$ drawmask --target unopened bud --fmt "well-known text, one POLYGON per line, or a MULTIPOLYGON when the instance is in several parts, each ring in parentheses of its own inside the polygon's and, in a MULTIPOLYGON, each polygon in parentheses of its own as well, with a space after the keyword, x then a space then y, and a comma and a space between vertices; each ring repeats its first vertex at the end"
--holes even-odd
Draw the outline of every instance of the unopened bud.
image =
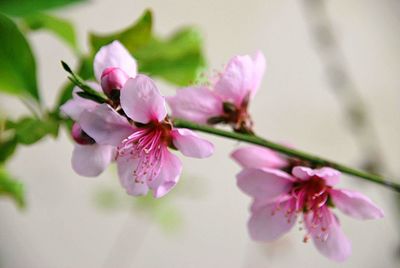
POLYGON ((109 97, 114 100, 119 98, 119 92, 129 78, 129 77, 124 71, 119 68, 113 67, 109 67, 103 71, 101 78, 101 86, 104 93, 109 97))
POLYGON ((74 123, 72 127, 72 129, 71 134, 76 143, 83 145, 85 145, 94 144, 95 142, 93 138, 92 138, 84 132, 81 128, 78 123, 74 123))

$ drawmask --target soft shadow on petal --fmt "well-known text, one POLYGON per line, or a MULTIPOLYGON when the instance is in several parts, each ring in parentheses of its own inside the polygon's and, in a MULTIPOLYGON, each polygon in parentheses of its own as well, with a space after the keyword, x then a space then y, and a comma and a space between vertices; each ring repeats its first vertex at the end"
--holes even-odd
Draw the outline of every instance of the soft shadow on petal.
POLYGON ((280 208, 281 209, 277 210, 276 204, 272 204, 261 207, 253 211, 250 219, 248 223, 248 227, 250 235, 253 240, 260 241, 265 241, 269 242, 277 239, 289 231, 293 226, 296 222, 296 214, 290 215, 291 216, 286 215, 287 209, 287 202, 285 202, 280 204, 280 208))
POLYGON ((136 77, 128 80, 121 91, 121 98, 120 96, 121 105, 124 111, 133 121, 145 124, 151 121, 162 121, 166 117, 167 113, 164 97, 160 93, 153 81, 148 77, 144 75, 137 75, 136 77))
POLYGON ((288 164, 286 160, 277 153, 269 149, 256 146, 247 146, 235 150, 230 156, 240 165, 245 168, 274 168, 279 169, 284 167, 288 164))
MULTIPOLYGON (((337 218, 333 213, 330 213, 331 223, 325 232, 323 238, 321 239, 321 231, 315 231, 315 227, 313 228, 310 224, 306 224, 306 228, 310 232, 314 244, 320 253, 326 257, 335 261, 342 262, 346 260, 351 254, 351 244, 350 240, 346 237, 341 228, 337 218)), ((312 217, 311 212, 304 217, 312 217)), ((310 222, 310 220, 305 219, 305 223, 310 222)))
POLYGON ((77 174, 88 177, 93 177, 97 176, 102 173, 111 162, 113 158, 115 151, 114 147, 106 145, 100 145, 96 144, 90 145, 82 145, 76 144, 73 151, 72 158, 72 167, 77 174))
POLYGON ((114 110, 106 104, 102 104, 92 111, 86 111, 82 113, 79 123, 82 129, 99 144, 104 144, 118 146, 122 140, 130 135, 133 131, 133 127, 128 123, 127 119, 120 115, 114 110))
POLYGON ((240 189, 247 194, 253 197, 257 198, 270 200, 288 192, 292 186, 292 180, 290 176, 286 173, 282 171, 273 169, 261 169, 249 168, 241 171, 237 176, 237 184, 240 189))
POLYGON ((136 182, 133 175, 136 168, 138 164, 138 160, 131 158, 129 155, 125 157, 118 157, 117 161, 117 165, 119 178, 121 184, 129 195, 137 196, 146 195, 148 191, 148 187, 146 182, 136 182))
POLYGON ((372 219, 383 218, 384 214, 383 210, 376 206, 369 198, 362 194, 358 192, 346 190, 331 190, 330 195, 335 206, 339 209, 345 214, 357 219, 364 220, 368 219, 372 219))
POLYGON ((169 192, 177 183, 179 179, 180 175, 182 171, 182 164, 179 158, 173 154, 169 152, 165 147, 162 153, 161 168, 160 173, 156 179, 149 185, 153 191, 153 195, 155 198, 159 198, 163 196, 169 192))
POLYGON ((102 73, 106 68, 111 67, 117 67, 123 70, 127 74, 131 77, 135 77, 137 73, 137 66, 136 61, 131 55, 127 49, 118 41, 114 41, 107 45, 102 47, 96 54, 94 60, 94 67, 93 65, 95 76, 97 81, 101 81, 101 77, 102 73))
POLYGON ((204 139, 200 138, 197 134, 192 131, 188 129, 182 129, 176 128, 178 129, 173 129, 172 134, 173 144, 180 152, 186 156, 190 157, 203 158, 208 157, 212 155, 214 151, 214 145, 210 142, 204 139))
POLYGON ((214 93, 205 87, 191 87, 189 88, 179 89, 176 94, 177 95, 166 97, 167 102, 172 110, 172 117, 184 119, 196 122, 202 124, 206 124, 208 119, 212 117, 218 116, 223 114, 222 106, 222 100, 214 93))

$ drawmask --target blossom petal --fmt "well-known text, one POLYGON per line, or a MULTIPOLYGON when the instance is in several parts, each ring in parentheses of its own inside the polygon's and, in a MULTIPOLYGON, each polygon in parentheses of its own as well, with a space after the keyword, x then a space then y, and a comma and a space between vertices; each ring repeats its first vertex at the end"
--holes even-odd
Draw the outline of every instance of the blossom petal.
POLYGON ((245 168, 274 168, 279 169, 284 167, 288 164, 286 160, 277 153, 269 149, 264 148, 256 146, 247 146, 235 150, 230 156, 240 165, 245 168))
POLYGON ((222 101, 216 94, 205 87, 188 87, 190 88, 179 89, 175 96, 170 96, 166 98, 167 101, 172 111, 172 117, 176 118, 180 118, 196 122, 202 124, 206 124, 208 119, 212 117, 218 116, 223 114, 222 101))
POLYGON ((279 203, 280 209, 277 209, 277 204, 270 204, 259 208, 253 211, 250 220, 248 221, 248 225, 249 233, 252 239, 258 241, 265 241, 269 242, 279 238, 290 230, 296 222, 296 215, 295 213, 289 216, 286 214, 287 210, 287 203, 289 202, 285 202, 280 204, 279 203))
POLYGON ((96 54, 94 60, 94 71, 97 81, 101 81, 101 77, 102 73, 106 68, 111 67, 117 67, 123 70, 127 74, 131 77, 135 77, 137 73, 137 66, 136 61, 131 55, 127 49, 118 41, 114 41, 107 45, 102 47, 96 54))
MULTIPOLYGON (((78 87, 73 88, 73 98, 68 101, 60 107, 61 111, 66 115, 76 122, 79 121, 79 118, 83 111, 88 110, 93 110, 96 106, 97 108, 98 103, 95 102, 81 97, 77 95, 77 92, 83 91, 78 87)), ((100 86, 96 83, 92 83, 88 82, 88 83, 93 89, 97 90, 100 86)))
POLYGON ((84 132, 85 132, 97 142, 97 143, 118 146, 122 140, 130 135, 133 131, 133 127, 129 123, 126 118, 120 115, 114 110, 106 104, 102 104, 92 111, 85 111, 81 116, 79 123, 84 132))
POLYGON ((341 210, 345 214, 357 219, 363 220, 368 219, 372 219, 383 218, 384 214, 383 210, 376 206, 369 198, 362 194, 358 192, 346 190, 331 190, 330 195, 335 206, 341 210))
POLYGON ((200 138, 197 134, 192 131, 188 129, 183 129, 177 128, 172 130, 172 134, 173 144, 180 152, 186 156, 190 157, 203 158, 208 157, 212 155, 214 151, 214 145, 210 142, 204 139, 200 138))
POLYGON ((129 156, 122 156, 118 157, 117 162, 118 173, 121 185, 123 186, 129 195, 137 196, 146 195, 149 189, 148 185, 144 182, 137 182, 134 176, 134 172, 137 167, 138 163, 138 159, 134 159, 129 156))
POLYGON ((266 67, 266 61, 264 55, 261 51, 257 51, 257 52, 253 58, 253 77, 252 81, 253 83, 251 87, 251 98, 252 96, 253 98, 257 91, 260 86, 266 67))
POLYGON ((148 77, 144 75, 137 75, 136 77, 128 80, 121 91, 121 105, 126 114, 134 121, 145 124, 155 120, 159 122, 164 119, 167 113, 164 97, 160 93, 153 81, 148 77))
POLYGON ((292 184, 292 180, 290 176, 286 173, 282 171, 274 169, 264 169, 248 168, 241 171, 237 176, 237 184, 240 189, 247 194, 256 198, 265 199, 273 199, 279 196, 288 192, 292 184))
POLYGON ((310 232, 314 244, 320 253, 326 257, 335 261, 341 262, 346 260, 351 254, 351 243, 349 239, 345 236, 335 215, 330 212, 330 224, 324 232, 322 233, 310 224, 312 215, 312 212, 305 215, 305 220, 307 230, 310 232))
POLYGON ((237 105, 237 106, 241 106, 242 102, 246 96, 250 94, 253 90, 254 82, 254 70, 253 61, 251 57, 247 55, 243 56, 237 56, 231 59, 226 66, 215 83, 214 88, 215 92, 222 97, 223 97, 224 101, 230 101, 237 105))
POLYGON ((325 167, 318 169, 314 170, 314 174, 319 177, 324 179, 329 186, 333 186, 339 182, 340 180, 341 173, 337 170, 329 167, 325 167))
POLYGON ((298 179, 303 180, 307 180, 311 177, 314 176, 314 172, 313 169, 306 167, 301 166, 297 166, 292 169, 292 175, 298 179))
POLYGON ((150 186, 153 190, 153 195, 155 198, 159 198, 163 196, 169 192, 177 183, 179 179, 180 175, 182 171, 182 164, 179 158, 173 154, 169 152, 167 148, 165 148, 162 153, 161 167, 160 173, 158 176, 150 186))
POLYGON ((106 145, 100 145, 96 144, 90 145, 82 145, 76 144, 72 156, 72 167, 77 174, 88 177, 93 177, 97 176, 102 173, 111 162, 113 158, 115 151, 114 147, 106 145))

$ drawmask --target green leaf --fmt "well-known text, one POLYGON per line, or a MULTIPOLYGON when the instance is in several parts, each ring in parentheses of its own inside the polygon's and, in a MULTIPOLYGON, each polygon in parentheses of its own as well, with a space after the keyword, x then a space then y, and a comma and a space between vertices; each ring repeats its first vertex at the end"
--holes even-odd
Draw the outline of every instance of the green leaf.
POLYGON ((92 34, 90 38, 90 42, 93 49, 93 54, 103 46, 110 43, 114 40, 119 40, 132 54, 137 59, 139 67, 139 71, 153 76, 157 76, 175 84, 182 86, 195 82, 201 72, 204 71, 206 65, 202 50, 203 42, 201 36, 198 31, 192 28, 188 28, 182 29, 166 39, 160 38, 152 33, 152 15, 150 11, 146 11, 138 21, 130 27, 123 31, 116 33, 102 36, 92 34))
POLYGON ((0 141, 0 163, 3 163, 12 156, 16 148, 18 142, 15 136, 5 141, 0 141))
POLYGON ((16 135, 18 142, 22 144, 29 145, 34 143, 38 141, 44 137, 48 134, 55 136, 57 136, 58 132, 58 122, 51 118, 46 120, 42 120, 35 118, 24 118, 17 123, 15 129, 16 135))
POLYGON ((18 181, 11 177, 5 169, 4 167, 0 166, 0 196, 8 196, 12 198, 17 204, 21 208, 25 206, 25 202, 24 187, 22 183, 18 181))
POLYGON ((201 73, 205 70, 206 64, 202 51, 202 38, 198 31, 192 28, 187 28, 179 31, 166 40, 154 38, 148 44, 148 45, 138 50, 134 54, 139 63, 139 71, 154 76, 159 76, 175 84, 182 86, 188 85, 194 83, 201 73))
POLYGON ((75 30, 72 24, 67 20, 57 17, 41 13, 37 13, 39 14, 34 14, 29 16, 24 19, 24 21, 27 27, 32 30, 46 30, 51 32, 57 36, 72 48, 75 53, 79 55, 79 50, 75 30))
POLYGON ((23 35, 19 30, 13 21, 0 13, 0 36, 2 36, 0 48, 0 92, 3 92, 20 96, 24 96, 29 95, 38 101, 40 100, 37 86, 36 75, 36 64, 30 47, 27 41, 23 35))
POLYGON ((0 11, 9 15, 16 16, 23 16, 46 10, 64 6, 67 5, 87 1, 85 0, 0 0, 0 11))
POLYGON ((118 40, 125 45, 128 50, 132 53, 145 45, 149 42, 151 38, 152 26, 152 14, 150 10, 146 10, 144 14, 131 26, 124 30, 116 33, 106 35, 102 35, 90 34, 90 43, 94 51, 98 51, 101 47, 110 43, 115 40, 118 40))

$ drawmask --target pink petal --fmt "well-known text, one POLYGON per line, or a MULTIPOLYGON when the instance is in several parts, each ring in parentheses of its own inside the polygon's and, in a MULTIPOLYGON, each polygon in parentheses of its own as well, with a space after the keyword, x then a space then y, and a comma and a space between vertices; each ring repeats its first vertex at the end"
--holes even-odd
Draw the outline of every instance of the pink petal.
POLYGON ((237 176, 237 184, 240 189, 247 194, 256 198, 269 200, 277 197, 288 192, 292 185, 292 180, 290 176, 286 173, 282 171, 273 169, 264 169, 248 168, 241 171, 237 176))
POLYGON ((251 87, 251 98, 252 96, 253 98, 257 91, 260 86, 266 67, 266 61, 264 55, 261 51, 257 51, 257 52, 253 58, 253 84, 251 87))
POLYGON ((280 209, 277 209, 277 204, 272 204, 262 207, 258 208, 257 210, 253 211, 250 219, 248 223, 248 227, 250 235, 253 240, 260 241, 265 241, 269 242, 277 239, 289 231, 293 226, 296 222, 296 214, 289 216, 286 214, 287 210, 287 202, 285 202, 280 204, 279 203, 280 209))
POLYGON ((99 144, 106 144, 111 145, 118 146, 123 139, 130 135, 133 131, 133 127, 129 123, 126 118, 120 115, 114 110, 106 104, 102 104, 92 111, 86 111, 82 114, 79 122, 82 129, 99 144))
POLYGON ((313 169, 306 167, 301 166, 297 166, 293 168, 292 173, 295 177, 301 180, 307 180, 311 177, 316 176, 325 180, 327 184, 327 185, 332 186, 338 183, 339 182, 341 173, 338 171, 332 168, 326 167, 324 167, 320 169, 313 169))
POLYGON ((369 198, 362 194, 358 192, 346 190, 330 190, 330 196, 335 206, 341 210, 344 213, 354 218, 361 220, 383 218, 384 214, 383 210, 376 206, 369 198))
POLYGON ((223 114, 222 105, 222 100, 214 93, 205 87, 188 87, 190 88, 179 89, 175 96, 171 96, 166 98, 167 101, 172 111, 172 117, 184 119, 196 122, 202 124, 206 124, 208 119, 223 114))
POLYGON ((162 121, 166 117, 167 113, 165 101, 153 81, 148 77, 144 75, 138 75, 133 79, 129 79, 125 84, 121 92, 121 105, 124 111, 133 121, 145 124, 151 121, 162 121))
POLYGON ((126 192, 130 195, 137 196, 146 195, 149 188, 147 184, 142 182, 136 182, 134 175, 133 177, 134 172, 137 167, 138 163, 138 159, 132 159, 129 155, 124 157, 118 157, 117 161, 118 173, 121 185, 125 188, 126 192))
POLYGON ((113 158, 115 151, 114 147, 106 145, 100 145, 96 144, 90 145, 82 145, 76 144, 73 152, 72 159, 72 167, 77 174, 88 177, 93 177, 97 176, 102 173, 111 162, 113 158))
POLYGON ((163 149, 161 164, 162 167, 159 175, 150 186, 153 190, 153 196, 156 198, 160 198, 166 194, 175 186, 179 179, 180 175, 182 171, 182 164, 178 157, 173 154, 169 152, 167 148, 163 149))
POLYGON ((323 233, 319 230, 317 230, 310 225, 310 221, 309 217, 312 217, 312 212, 305 215, 305 220, 307 230, 309 231, 313 240, 314 244, 320 253, 326 257, 335 261, 341 262, 346 260, 351 254, 351 243, 347 237, 345 236, 335 215, 331 211, 329 216, 331 223, 327 229, 323 233))
POLYGON ((277 153, 269 149, 264 148, 256 146, 247 146, 235 150, 230 156, 240 165, 245 168, 274 168, 279 169, 284 167, 288 164, 286 160, 277 153))
POLYGON ((172 134, 173 144, 180 152, 186 156, 199 158, 203 158, 208 157, 212 155, 214 151, 214 145, 210 142, 204 139, 200 138, 197 134, 192 131, 188 129, 183 129, 177 128, 172 130, 172 134))
POLYGON ((136 61, 131 55, 127 49, 118 41, 113 41, 113 42, 103 47, 99 50, 95 56, 94 61, 94 71, 97 81, 101 81, 101 77, 102 73, 106 68, 111 67, 117 67, 123 70, 127 74, 131 77, 135 77, 137 73, 137 66, 136 61))
MULTIPOLYGON (((84 98, 79 97, 76 93, 82 91, 79 87, 75 87, 73 91, 73 98, 68 101, 60 107, 61 111, 70 118, 75 121, 79 121, 79 118, 83 111, 88 110, 93 110, 96 106, 97 108, 98 103, 95 102, 84 98)), ((93 83, 89 83, 92 88, 97 90, 99 86, 98 85, 98 84, 93 83)))

